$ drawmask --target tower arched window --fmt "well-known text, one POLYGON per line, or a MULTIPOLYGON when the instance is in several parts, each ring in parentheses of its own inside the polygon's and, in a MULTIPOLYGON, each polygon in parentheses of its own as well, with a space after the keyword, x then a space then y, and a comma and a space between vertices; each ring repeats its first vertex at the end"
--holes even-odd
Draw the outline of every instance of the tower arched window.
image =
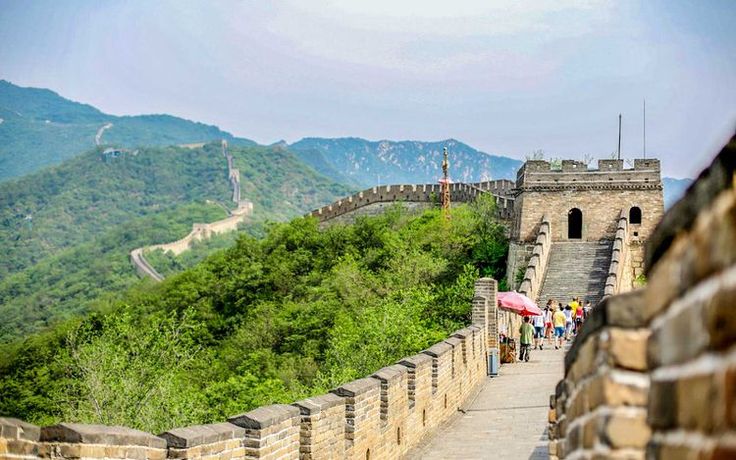
POLYGON ((641 224, 642 222, 642 212, 640 208, 635 206, 630 209, 629 216, 629 223, 632 224, 641 224))
POLYGON ((581 239, 582 237, 583 215, 581 210, 577 208, 572 208, 568 213, 568 239, 581 239))

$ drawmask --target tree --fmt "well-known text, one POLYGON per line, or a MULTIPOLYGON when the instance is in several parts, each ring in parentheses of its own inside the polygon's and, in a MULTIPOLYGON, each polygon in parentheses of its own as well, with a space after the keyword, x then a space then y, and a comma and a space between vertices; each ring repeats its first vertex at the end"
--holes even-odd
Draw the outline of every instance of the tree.
POLYGON ((179 317, 159 315, 137 320, 129 311, 121 311, 93 322, 87 321, 69 333, 65 352, 58 359, 63 361, 74 378, 62 394, 57 394, 57 401, 63 409, 62 418, 70 421, 127 426, 156 432, 189 423, 197 418, 196 391, 182 391, 182 382, 198 351, 191 340, 192 324, 189 310, 179 317))

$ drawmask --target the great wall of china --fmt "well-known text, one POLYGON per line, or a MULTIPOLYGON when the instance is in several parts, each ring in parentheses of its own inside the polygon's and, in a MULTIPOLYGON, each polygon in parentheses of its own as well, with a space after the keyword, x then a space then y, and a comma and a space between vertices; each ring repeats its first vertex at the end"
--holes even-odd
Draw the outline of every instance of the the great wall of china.
MULTIPOLYGON (((238 169, 234 168, 233 159, 227 148, 227 142, 222 140, 222 153, 227 162, 228 178, 232 188, 232 201, 237 204, 237 209, 228 212, 229 217, 210 223, 194 223, 191 232, 184 237, 174 242, 154 245, 133 249, 130 254, 130 260, 140 276, 146 276, 156 281, 161 281, 165 278, 145 259, 145 252, 160 250, 178 255, 189 249, 193 242, 207 239, 216 234, 237 230, 239 224, 243 222, 253 211, 253 203, 247 200, 241 200, 240 185, 240 174, 238 169)), ((189 148, 199 148, 204 144, 189 144, 183 146, 189 148)))
MULTIPOLYGON (((646 265, 648 284, 644 289, 608 296, 595 309, 565 357, 565 376, 550 401, 550 458, 638 458, 659 459, 692 458, 727 459, 736 456, 736 322, 733 318, 736 285, 736 142, 732 142, 647 238, 646 265)), ((241 459, 400 458, 422 443, 467 404, 486 377, 487 353, 497 346, 503 312, 496 305, 496 282, 490 279, 478 279, 472 307, 472 324, 424 351, 325 394, 293 403, 267 406, 230 418, 227 422, 172 429, 157 436, 128 428, 67 423, 41 428, 12 418, 0 418, 0 457, 18 459, 55 458, 125 459, 204 458, 241 459)), ((616 239, 633 238, 632 227, 623 228, 624 215, 616 219, 616 239)), ((547 215, 536 234, 555 234, 547 215)), ((608 287, 616 284, 609 278, 620 270, 612 263, 606 271, 608 287)))
MULTIPOLYGON (((376 214, 381 212, 385 207, 397 202, 416 208, 428 207, 439 202, 441 190, 439 184, 422 184, 418 185, 390 185, 378 186, 364 190, 313 211, 308 215, 318 218, 320 222, 332 222, 349 221, 360 215, 376 214)), ((450 184, 451 202, 470 202, 476 199, 479 195, 487 193, 492 195, 497 205, 498 216, 504 219, 511 219, 513 215, 513 197, 509 194, 514 185, 513 181, 505 180, 496 180, 469 184, 461 183, 450 184)))
POLYGON ((321 459, 344 458, 369 459, 399 458, 429 436, 464 407, 486 377, 488 344, 497 345, 496 281, 481 278, 476 284, 476 295, 473 301, 472 326, 459 330, 446 339, 415 355, 407 357, 364 378, 344 384, 328 393, 293 403, 265 406, 230 418, 227 422, 171 429, 157 436, 129 428, 65 423, 41 428, 12 418, 0 418, 0 458, 29 459, 43 458, 146 459, 184 458, 261 459, 321 459))
MULTIPOLYGON (((542 291, 550 281, 549 270, 561 270, 557 249, 571 243, 595 245, 605 240, 603 262, 589 278, 606 297, 596 307, 565 357, 565 376, 550 399, 550 458, 698 458, 719 459, 736 458, 736 309, 736 140, 732 140, 677 204, 660 220, 661 190, 658 161, 648 160, 627 171, 615 162, 616 173, 573 166, 550 172, 545 164, 532 164, 521 171, 514 190, 514 225, 511 238, 525 272, 521 285, 527 292, 542 291), (631 281, 641 270, 645 244, 647 287, 632 291, 631 281), (525 220, 524 212, 538 213, 525 220)), ((65 423, 42 428, 9 418, 0 418, 0 458, 219 458, 236 459, 399 458, 418 445, 467 403, 486 377, 487 354, 499 345, 499 334, 511 330, 512 315, 496 306, 496 282, 488 278, 477 281, 470 325, 424 351, 325 394, 291 404, 267 405, 217 424, 175 428, 157 436, 127 428, 65 423)), ((319 216, 339 216, 374 203, 375 195, 401 190, 381 187, 315 212, 319 216)), ((406 193, 433 193, 426 190, 405 186, 406 193)), ((579 256, 584 246, 574 246, 579 256)))

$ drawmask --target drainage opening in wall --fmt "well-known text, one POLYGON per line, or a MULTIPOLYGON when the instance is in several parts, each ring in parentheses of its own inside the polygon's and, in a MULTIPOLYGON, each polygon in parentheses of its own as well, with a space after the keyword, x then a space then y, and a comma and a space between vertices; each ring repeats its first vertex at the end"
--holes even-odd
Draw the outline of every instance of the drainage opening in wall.
POLYGON ((445 394, 444 397, 444 408, 447 408, 447 394, 445 394))
POLYGON ((426 409, 423 409, 422 414, 422 426, 425 426, 426 424, 426 409))
POLYGON ((397 427, 397 444, 400 445, 401 443, 401 428, 399 427, 397 427))
POLYGON ((367 449, 365 455, 365 460, 370 460, 370 449, 367 449))

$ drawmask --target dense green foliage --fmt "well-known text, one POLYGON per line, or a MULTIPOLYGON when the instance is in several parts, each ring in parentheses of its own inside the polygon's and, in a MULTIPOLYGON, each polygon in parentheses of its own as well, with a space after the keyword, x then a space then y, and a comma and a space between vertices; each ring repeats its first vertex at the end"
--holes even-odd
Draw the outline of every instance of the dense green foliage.
POLYGON ((0 280, 0 314, 4 320, 0 324, 0 342, 23 336, 75 315, 83 314, 119 295, 126 289, 139 281, 128 258, 129 250, 153 242, 174 240, 187 233, 193 222, 213 221, 225 217, 225 211, 219 207, 202 203, 179 206, 156 215, 133 219, 96 236, 89 241, 80 243, 41 260, 31 268, 15 273, 0 280))
POLYGON ((233 247, 217 252, 194 267, 159 284, 138 285, 121 300, 111 302, 104 311, 64 323, 9 347, 0 357, 0 412, 43 424, 62 420, 126 425, 157 432, 179 425, 216 421, 263 404, 289 401, 315 394, 367 374, 434 343, 468 322, 474 281, 481 272, 502 279, 505 260, 494 256, 506 243, 502 226, 486 220, 494 203, 483 199, 473 206, 457 206, 449 223, 434 209, 419 215, 408 215, 398 205, 380 217, 362 218, 352 226, 334 226, 320 232, 314 219, 296 219, 287 224, 273 224, 261 240, 242 234, 233 247))
MULTIPOLYGON (((209 222, 225 217, 225 211, 220 206, 205 206, 205 201, 228 203, 231 195, 226 163, 218 144, 209 144, 197 149, 169 147, 147 148, 115 158, 107 158, 98 151, 88 152, 61 165, 17 180, 0 184, 0 245, 5 252, 0 264, 0 343, 48 324, 73 312, 87 311, 89 301, 102 294, 129 286, 137 279, 127 260, 128 252, 135 247, 176 240, 187 234, 193 222, 209 222)), ((254 200, 256 222, 293 217, 348 193, 348 189, 332 182, 300 163, 287 151, 265 147, 236 147, 230 149, 243 176, 243 198, 254 200), (275 185, 274 178, 286 181, 284 185, 275 185)))
POLYGON ((96 133, 103 126, 111 122, 113 126, 103 132, 101 143, 125 147, 154 146, 202 142, 224 139, 243 145, 255 145, 252 141, 245 139, 236 139, 230 134, 222 131, 216 127, 167 115, 126 116, 120 117, 106 114, 91 106, 70 101, 47 89, 22 88, 0 79, 0 171, 0 181, 30 173, 47 166, 58 164, 94 147, 96 133))

